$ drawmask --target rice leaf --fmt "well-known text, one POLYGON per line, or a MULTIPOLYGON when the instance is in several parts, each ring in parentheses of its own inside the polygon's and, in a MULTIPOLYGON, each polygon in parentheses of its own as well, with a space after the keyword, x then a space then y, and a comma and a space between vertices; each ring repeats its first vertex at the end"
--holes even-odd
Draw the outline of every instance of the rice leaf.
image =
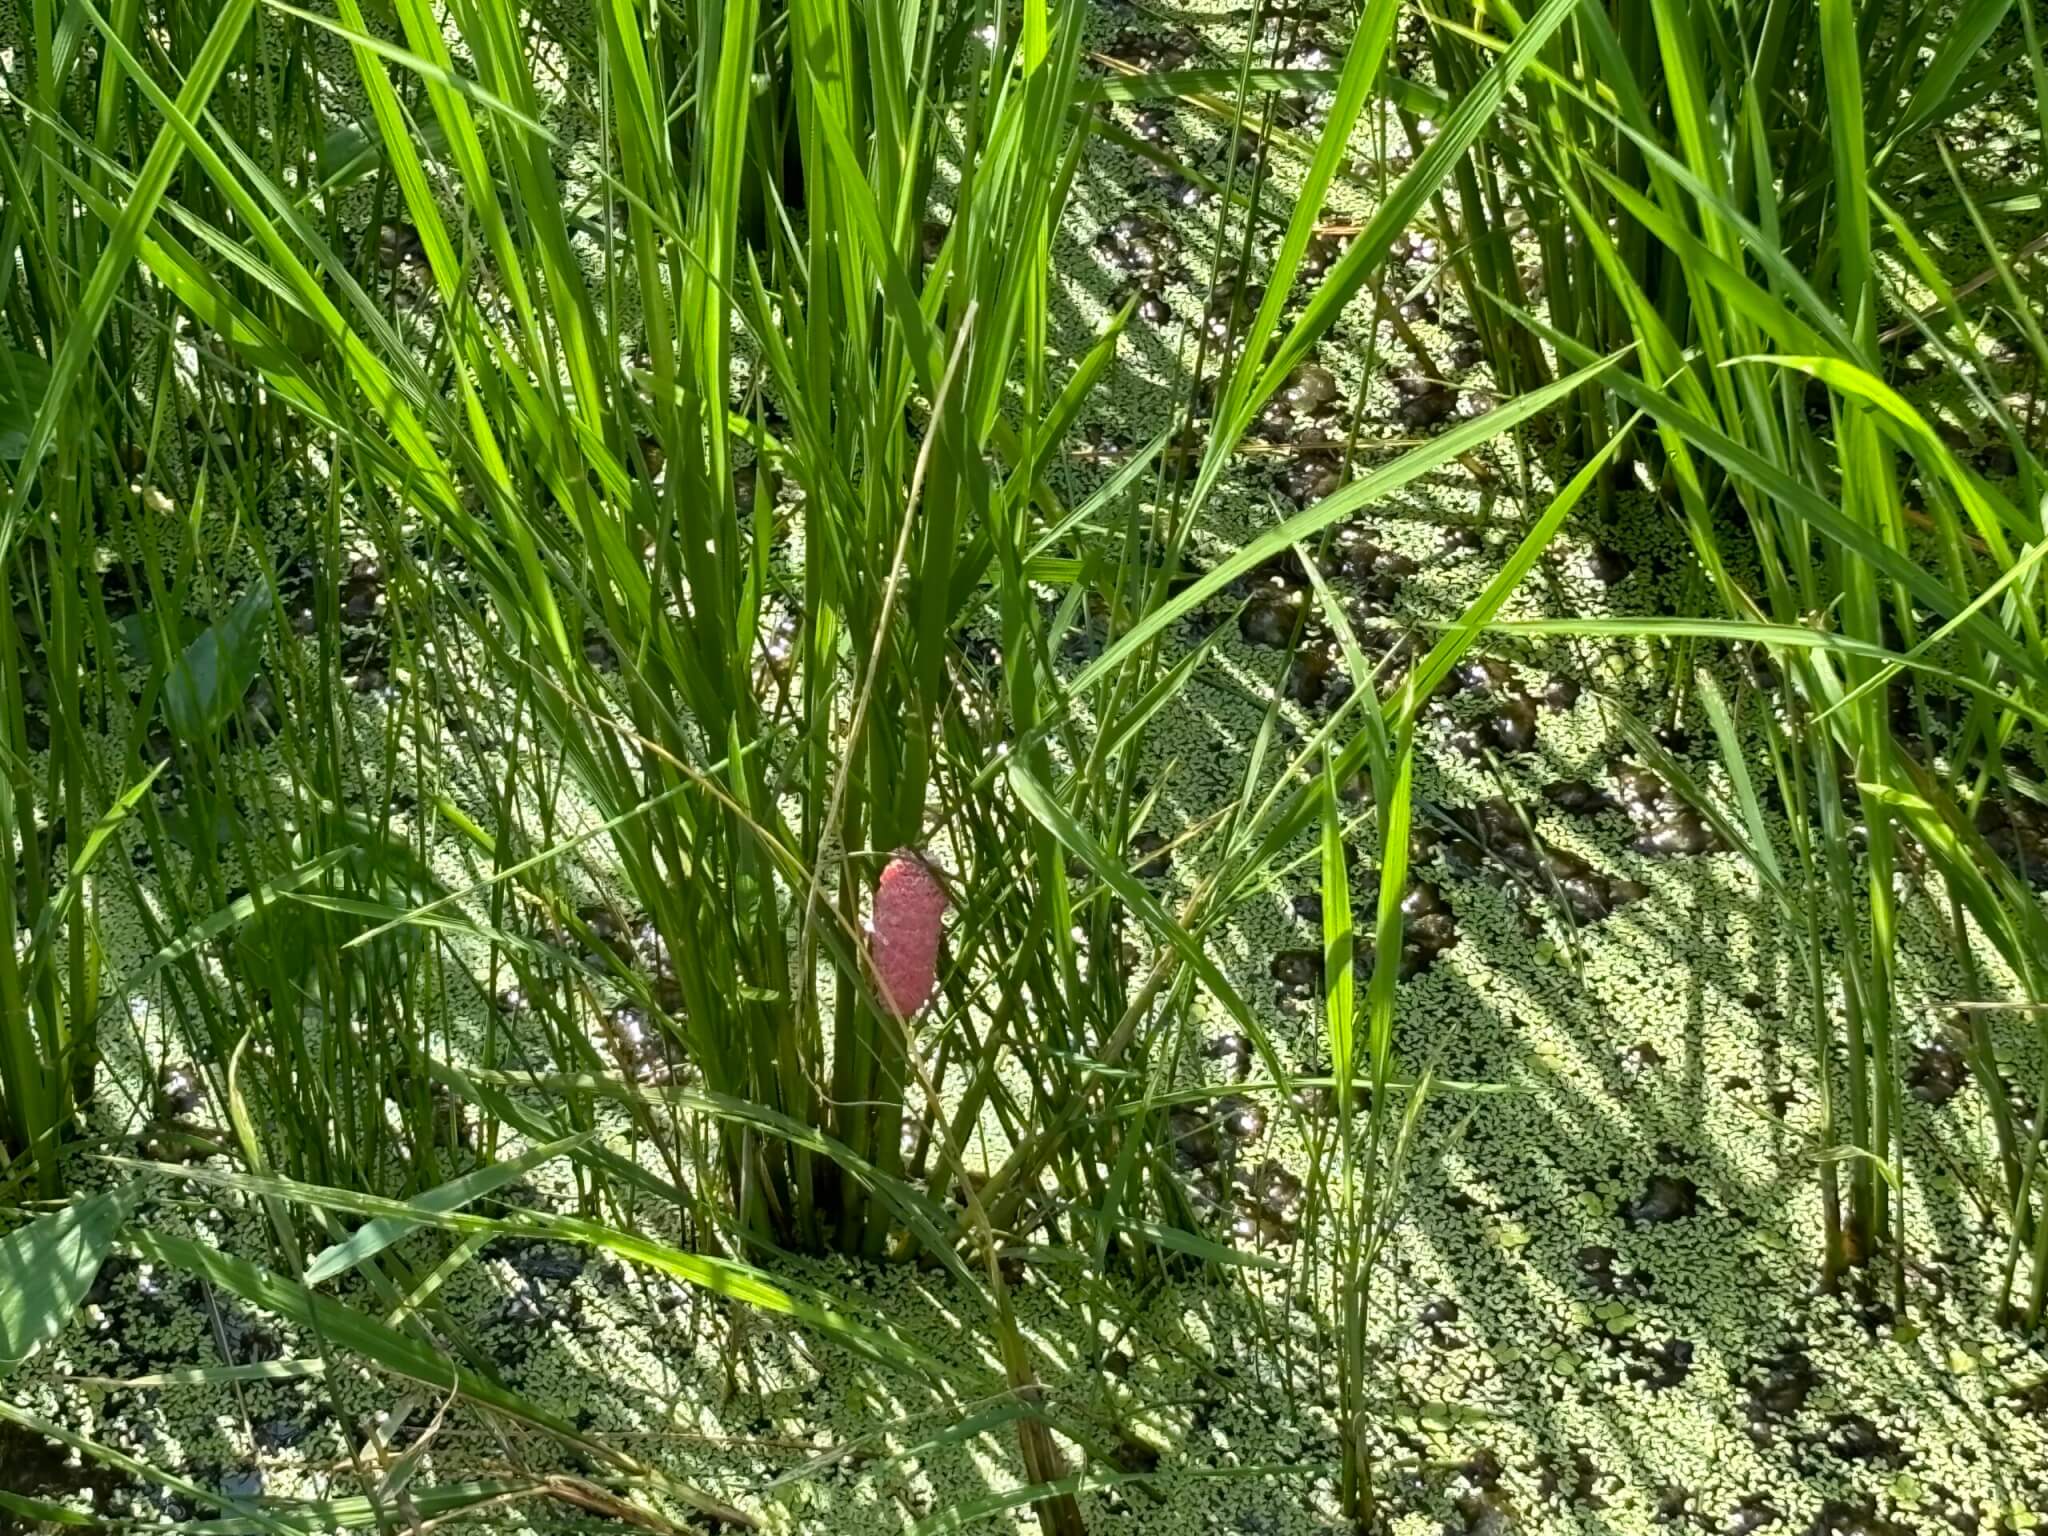
MULTIPOLYGON (((575 1153, 595 1136, 595 1131, 588 1131, 532 1148, 517 1157, 483 1167, 422 1194, 407 1203, 426 1213, 435 1214, 459 1209, 557 1158, 575 1153)), ((316 1255, 305 1271, 304 1284, 317 1287, 405 1238, 420 1225, 395 1218, 376 1218, 366 1223, 348 1238, 316 1255)))
POLYGON ((0 1379, 18 1367, 41 1345, 57 1335, 72 1318, 99 1274, 100 1267, 138 1202, 141 1187, 132 1181, 48 1213, 0 1239, 0 1379))

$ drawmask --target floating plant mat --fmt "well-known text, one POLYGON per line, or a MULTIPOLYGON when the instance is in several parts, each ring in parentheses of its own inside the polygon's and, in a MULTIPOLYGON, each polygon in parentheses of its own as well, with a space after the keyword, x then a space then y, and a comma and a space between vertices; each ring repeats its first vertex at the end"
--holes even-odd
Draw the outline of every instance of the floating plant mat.
MULTIPOLYGON (((1710 1529, 2030 1531, 2048 1525, 2048 1357, 1981 1313, 2006 1254, 1981 1203, 1996 1156, 1981 1099, 1946 1033, 1944 1003, 1975 995, 1932 912, 1909 905, 1899 981, 1912 1058, 1907 1190, 1915 1311, 1903 1320, 1870 1294, 1814 1295, 1820 1224, 1807 1002, 1774 913, 1719 828, 1622 725, 1625 711, 1722 806, 1727 794, 1704 722, 1673 688, 1700 667, 1737 689, 1737 658, 1523 634, 1488 637, 1451 679, 1424 731, 1397 1042, 1399 1060, 1442 1081, 1421 1115, 1369 1327, 1381 1379, 1370 1426, 1396 1530, 1710 1529)), ((972 1306, 942 1269, 777 1261, 780 1280, 902 1340, 931 1370, 927 1381, 584 1242, 421 1227, 390 1251, 426 1276, 473 1369, 599 1445, 790 1531, 864 1532, 982 1511, 990 1528, 1020 1527, 1014 1420, 972 1306)), ((1218 1258, 1097 1309, 1077 1266, 1051 1245, 1006 1256, 1053 1422, 1078 1450, 1091 1529, 1327 1530, 1337 1430, 1325 1255, 1301 1239, 1319 1190, 1304 1120, 1267 1088, 1253 1046, 1207 1001, 1161 1079, 1200 1256, 1218 1258)), ((489 1529, 588 1529, 606 1509, 552 1437, 340 1350, 302 1323, 142 1254, 107 1263, 79 1321, 3 1388, 24 1413, 156 1466, 229 1502, 350 1499, 370 1480, 425 1519, 477 1501, 489 1529)), ((1111 105, 1055 249, 1057 349, 1076 357, 1127 302, 1133 322, 1056 488, 1075 501, 1161 432, 1259 297, 1266 235, 1243 262, 1212 186, 1257 153, 1275 211, 1300 173, 1283 134, 1313 132, 1314 96, 1284 100, 1280 134, 1237 140, 1202 110, 1152 101, 1111 105)), ((1269 408, 1187 539, 1191 575, 1366 468, 1492 404, 1470 326, 1430 228, 1399 244, 1377 338, 1363 299, 1269 408)), ((1189 616, 1171 641, 1222 637, 1152 736, 1137 873, 1172 906, 1214 870, 1204 828, 1237 795, 1276 688, 1282 747, 1299 744, 1358 684, 1300 559, 1282 556, 1189 616)), ((408 902, 472 885, 489 867, 426 806, 485 814, 484 777, 405 712, 429 684, 482 701, 480 762, 504 705, 443 636, 404 648, 431 676, 393 664, 398 627, 433 620, 365 540, 347 569, 317 572, 290 559, 337 466, 314 459, 273 488, 282 591, 296 614, 334 588, 358 788, 426 853, 408 902)), ((1395 661, 1481 591, 1550 489, 1507 443, 1491 443, 1343 522, 1312 552, 1369 659, 1395 661)), ((1325 1072, 1316 849, 1305 837, 1209 943, 1295 1073, 1325 1072)), ((1601 525, 1576 527, 1514 597, 1508 620, 1704 611, 1682 534, 1649 494, 1626 490, 1601 525)), ((110 1049, 93 1115, 107 1139, 221 1170, 229 1117, 144 989, 110 1049)), ((447 968, 432 1031, 458 1069, 550 1061, 531 1011, 465 933, 442 931, 411 962, 447 968)), ((189 1493, 64 1454, 27 1429, 1 1428, 0 1493, 114 1518, 186 1522, 220 1513, 189 1493)), ((1243 17, 1105 8, 1091 42, 1126 66, 1227 67, 1243 17)), ((271 1248, 262 1202, 153 1175, 139 1225, 255 1259, 271 1248)), ((583 933, 546 936, 594 965, 606 945, 658 984, 662 961, 593 840, 565 865, 583 933)), ((605 990, 593 1036, 651 1098, 685 1074, 634 999, 605 990)), ((1356 145, 1365 180, 1341 182, 1309 266, 1329 263, 1371 206, 1374 168, 1411 151, 1396 125, 1356 145)), ((580 1188, 555 1159, 477 1201, 494 1218, 577 1213, 580 1188)), ((622 1104, 596 1112, 601 1143, 657 1183, 670 1171, 622 1104)), ((156 946, 117 902, 106 912, 107 976, 134 976, 156 946)), ((565 59, 548 126, 587 140, 576 60, 565 59)), ((1336 22, 1306 25, 1279 63, 1330 69, 1336 22)), ((1110 637, 1086 607, 1056 661, 1074 675, 1110 637)), ((392 229, 377 250, 400 283, 422 284, 416 242, 392 229)), ((406 1311, 352 1275, 330 1293, 380 1317, 406 1311)), ((633 1219, 652 1238, 682 1241, 672 1211, 650 1194, 633 1219)), ((554 834, 592 833, 598 818, 564 792, 554 834)), ((787 616, 768 618, 762 665, 788 667, 787 616)), ((2029 1081, 2027 1034, 2001 1017, 2002 1055, 2029 1081)), ((1366 888, 1371 807, 1346 799, 1366 888)), ((992 1168, 1009 1149, 988 1123, 969 1155, 992 1168)), ((257 578, 247 551, 220 549, 232 576, 257 578)), ((2005 833, 2017 845, 2043 837, 2017 810, 2005 833)), ((964 650, 996 661, 991 634, 969 632, 964 650)), ((327 1524, 367 1524, 366 1512, 336 1503, 327 1524)), ((241 711, 260 721, 268 694, 258 679, 241 711)), ((1330 1104, 1305 1089, 1309 1137, 1330 1104)), ((0 1505, 0 1531, 38 1515, 0 1505)), ((534 1145, 507 1132, 498 1159, 534 1145)))

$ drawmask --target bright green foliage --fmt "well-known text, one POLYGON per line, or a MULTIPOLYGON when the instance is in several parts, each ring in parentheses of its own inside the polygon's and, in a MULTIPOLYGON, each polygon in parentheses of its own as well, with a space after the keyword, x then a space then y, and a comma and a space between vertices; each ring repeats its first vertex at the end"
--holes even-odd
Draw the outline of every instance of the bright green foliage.
MULTIPOLYGON (((1307 1325, 1332 1368, 1337 1503, 1370 1522, 1385 1389, 1372 1341, 1410 1148, 1443 1082, 1402 1049, 1401 951, 1434 704, 1485 635, 1625 639, 1672 656, 1670 717, 1704 718, 1722 762, 1707 785, 1624 711, 1616 729, 1751 867, 1811 1016, 1827 1281, 1880 1262, 1904 1311, 1908 1186, 1903 930, 1934 888, 1958 955, 1988 944, 2048 1068, 2048 924, 2000 809, 2040 797, 2005 749, 2048 721, 2039 432, 1999 378, 2012 355, 2048 367, 2020 257, 1934 135, 1985 96, 2048 79, 2031 0, 1893 5, 1597 0, 1357 5, 1329 69, 1271 68, 1255 26, 1232 67, 1095 74, 1087 0, 612 0, 27 4, 17 39, 33 88, 0 136, 0 1206, 55 1205, 1 1240, 0 1375, 73 1314, 145 1185, 61 1203, 106 1125, 101 1016, 133 1008, 158 1191, 193 1153, 192 1185, 262 1216, 266 1256, 166 1229, 129 1234, 146 1259, 290 1321, 330 1350, 549 1438, 614 1488, 737 1524, 745 1515, 506 1387, 436 1299, 495 1240, 582 1245, 942 1390, 961 1425, 1015 1432, 1022 1481, 922 1521, 939 1531, 1032 1503, 1042 1528, 1075 1536, 1083 1494, 1144 1480, 1061 1447, 1014 1286, 1024 1258, 1071 1264, 1077 1313, 1122 1335, 1124 1298, 1197 1265, 1324 1303, 1307 1325), (1182 170, 1217 209, 1214 290, 1232 244, 1263 252, 1147 446, 1076 492, 1077 435, 1141 341, 1126 293, 1074 344, 1061 245, 1095 134, 1156 159, 1104 106, 1188 102, 1291 162, 1277 212, 1267 164, 1182 170), (1219 1023, 1308 1158, 1295 1254, 1231 1244, 1190 1195, 1188 1041, 1219 1023), (1336 588, 1344 539, 1444 473, 1483 483, 1506 557, 1459 611, 1368 656, 1364 613, 1336 588), (1265 693, 1218 731, 1228 793, 1182 817, 1158 782, 1155 731, 1222 671, 1237 599, 1283 565, 1304 578, 1287 665, 1312 620, 1350 684, 1316 716, 1265 693), (1429 227, 1467 305, 1498 398, 1393 453, 1358 439, 1381 327, 1413 345, 1385 281, 1390 244, 1429 227), (1502 623, 1568 528, 1636 516, 1684 528, 1696 612, 1502 623), (1275 401, 1363 328, 1371 336, 1335 488, 1289 511, 1235 506, 1275 401), (881 867, 901 847, 928 852, 955 898, 937 996, 920 1019, 891 1018, 868 976, 862 915, 881 867), (819 1257, 928 1264, 987 1339, 967 1369, 788 1275, 819 1257), (1304 870, 1320 896, 1306 1054, 1248 994, 1233 925, 1304 870), (1976 425, 1962 443, 1899 364, 1905 341, 1960 380, 1976 425), (100 923, 118 910, 149 958, 108 986, 100 923), (577 1213, 519 1210, 515 1187, 559 1162, 577 1213), (1416 154, 1368 175, 1359 148, 1400 126, 1416 154), (1960 228, 1987 253, 1979 284, 1944 275, 1960 228), (1277 92, 1324 92, 1314 128, 1276 120, 1277 92), (2019 340, 2001 360, 1972 294, 1992 296, 2019 340), (183 1124, 179 1052, 215 1114, 183 1124), (1326 233, 1336 199, 1365 208, 1343 246, 1326 233)), ((2048 1302, 2047 1079, 2016 1085, 1981 1010, 1957 1030, 1996 1129, 2006 1297, 2031 1322, 2048 1302)), ((301 1511, 318 1524, 393 1521, 389 1485, 301 1511)), ((163 1378, 218 1386, 329 1368, 312 1356, 163 1378)), ((412 1517, 494 1501, 496 1482, 415 1490, 412 1517)), ((1619 1302, 1587 1319, 1618 1340, 1642 1322, 1619 1302)), ((1503 1218, 1503 1254, 1552 1236, 1503 1218)), ((134 1473, 132 1461, 56 1427, 72 1448, 134 1473)), ((254 1529, 270 1516, 197 1493, 254 1529)))
MULTIPOLYGON (((1759 833, 1747 842, 1808 970, 1825 1118, 1819 1168, 1828 1206, 1830 1281, 1882 1250, 1901 1301, 1906 1249, 1890 1189, 1903 1163, 1902 1053, 1893 987, 1902 882, 1923 856, 1944 883, 1960 949, 1982 935, 2038 1005, 2048 930, 2025 878, 1978 831, 2001 802, 2034 793, 2010 778, 2001 748, 2041 713, 2048 676, 2034 569, 2044 549, 2037 445, 2000 392, 1981 328, 1930 262, 1916 204, 1927 191, 1951 192, 1973 219, 2024 347, 2039 360, 2039 327, 1962 178, 1929 171, 1920 137, 2041 61, 2033 29, 2010 26, 2010 3, 1902 6, 1872 54, 1873 11, 1853 6, 1700 6, 1675 3, 1585 7, 1541 55, 1521 110, 1504 116, 1458 168, 1457 274, 1472 299, 1498 377, 1525 389, 1591 357, 1632 346, 1631 361, 1574 399, 1563 467, 1572 468, 1637 410, 1657 428, 1644 464, 1684 525, 1734 643, 1753 637, 1792 686, 1716 707, 1760 734, 1779 801, 1793 812, 1785 864, 1759 833), (2012 453, 2016 477, 1997 484, 1967 465, 1924 415, 1886 383, 1905 337, 1968 385, 1982 433, 2012 453), (1961 688, 1970 704, 1938 763, 1899 744, 1961 688), (1537 292, 1507 254, 1509 199, 1528 211, 1541 259, 1537 292), (1925 284, 1936 301, 1879 336, 1879 318, 1925 301, 1886 283, 1886 269, 1925 284), (1841 643, 1784 647, 1768 627, 1809 626, 1841 643), (1840 998, 1831 998, 1829 951, 1839 953, 1840 998), (1923 44, 1934 62, 1915 78, 1923 44)), ((2048 1224, 2038 1146, 2002 1089, 1995 1089, 2014 1262, 2034 1247, 2019 1310, 2037 1320, 2048 1292, 2048 1224)), ((1483 5, 1477 26, 1443 23, 1430 32, 1438 82, 1454 92, 1522 30, 1508 5, 1483 5)), ((1990 1033, 1979 1015, 1966 1033, 1977 1081, 2000 1081, 1990 1033)), ((1745 738, 1727 727, 1719 732, 1734 780, 1745 738)), ((1603 502, 1627 493, 1618 474, 1603 481, 1603 502)))

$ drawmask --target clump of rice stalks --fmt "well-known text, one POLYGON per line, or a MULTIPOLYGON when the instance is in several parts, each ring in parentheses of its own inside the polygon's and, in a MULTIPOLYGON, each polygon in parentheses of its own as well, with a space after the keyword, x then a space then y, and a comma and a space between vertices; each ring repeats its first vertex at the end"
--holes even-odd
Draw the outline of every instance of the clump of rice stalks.
MULTIPOLYGON (((1822 1269, 1830 1285, 1881 1256, 1896 1306, 1906 1299, 1904 1074, 1909 1056, 1894 971, 1907 905, 1929 903, 1963 952, 1988 941, 2035 1022, 2031 1050, 2048 1074, 2043 915, 2025 873, 2030 770, 2016 750, 2048 706, 2048 659, 2033 568, 2043 544, 2037 432, 1998 380, 2012 361, 2048 368, 2037 312, 1982 205, 1987 190, 1947 147, 1989 102, 2035 120, 2043 63, 2036 28, 2006 6, 1905 6, 1881 23, 1887 46, 1872 52, 1874 14, 1832 1, 1764 14, 1729 5, 1587 6, 1543 49, 1521 105, 1474 142, 1456 170, 1457 204, 1438 210, 1497 377, 1523 389, 1624 344, 1630 360, 1575 398, 1556 448, 1568 471, 1639 410, 1657 429, 1637 459, 1601 485, 1602 515, 1673 515, 1685 530, 1716 613, 1609 626, 1606 633, 1729 643, 1720 671, 1744 691, 1715 715, 1716 736, 1749 836, 1743 841, 1807 973, 1822 1124, 1818 1164, 1827 1221, 1822 1269), (1998 452, 1975 458, 2011 471, 1990 476, 1967 460, 1937 408, 1953 392, 1998 452), (2002 361, 1979 344, 1986 318, 1963 303, 1974 288, 1998 295, 2019 339, 2002 361), (1936 212, 1967 229, 1983 271, 1969 281, 1937 260, 1956 233, 1931 227, 1936 212), (1778 815, 1767 825, 1744 759, 1758 757, 1778 815), (1769 657, 1767 680, 1743 659, 1769 657)), ((2048 1078, 2019 1093, 1981 1026, 1966 1041, 1999 1131, 2010 1254, 2006 1292, 2028 1268, 2017 1311, 2038 1321, 2048 1300, 2048 1201, 2039 1149, 2048 1078)), ((1484 6, 1472 25, 1433 18, 1429 36, 1437 83, 1454 91, 1527 35, 1505 7, 1484 6)))

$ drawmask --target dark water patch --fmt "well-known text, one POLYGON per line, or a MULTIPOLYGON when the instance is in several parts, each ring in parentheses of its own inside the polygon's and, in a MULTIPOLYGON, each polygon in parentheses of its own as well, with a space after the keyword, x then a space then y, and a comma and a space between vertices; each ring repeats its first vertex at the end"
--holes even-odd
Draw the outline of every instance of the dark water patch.
POLYGON ((1420 373, 1407 373, 1394 376, 1393 385, 1399 400, 1395 418, 1402 430, 1412 434, 1429 432, 1454 416, 1457 411, 1458 391, 1447 382, 1420 373))
POLYGON ((1616 1268, 1620 1258, 1615 1249, 1604 1245, 1585 1245, 1580 1248, 1574 1261, 1580 1274, 1597 1294, 1607 1297, 1619 1295, 1623 1288, 1623 1281, 1616 1268))
POLYGON ((1102 50, 1105 56, 1116 63, 1142 71, 1169 71, 1181 69, 1202 53, 1202 43, 1188 28, 1150 29, 1133 26, 1119 31, 1102 50))
POLYGON ((1639 1042, 1622 1053, 1618 1059, 1617 1066, 1623 1081, 1632 1086, 1653 1073, 1666 1062, 1664 1056, 1650 1042, 1639 1042))
POLYGON ((1653 1517, 1659 1524, 1700 1523, 1693 1509, 1694 1494, 1682 1485, 1668 1484, 1658 1490, 1653 1517))
POLYGON ((1300 590, 1271 585, 1262 585, 1254 590, 1239 613, 1240 637, 1249 645, 1280 649, 1290 644, 1306 607, 1307 597, 1300 590))
POLYGON ((1267 1111, 1260 1103, 1239 1095, 1227 1095, 1216 1101, 1215 1110, 1217 1119, 1226 1134, 1234 1141, 1240 1143, 1257 1142, 1266 1132, 1268 1122, 1267 1111))
POLYGON ((1119 1429, 1109 1458, 1113 1466, 1124 1472, 1143 1474, 1156 1471, 1161 1461, 1161 1450, 1126 1429, 1119 1429))
POLYGON ((1455 1300, 1446 1296, 1437 1296, 1424 1303, 1417 1313, 1418 1322, 1425 1328, 1433 1330, 1442 1328, 1459 1320, 1461 1309, 1455 1300))
POLYGON ((1698 1212, 1699 1190, 1694 1183, 1681 1177, 1659 1173, 1650 1176, 1642 1193, 1624 1207, 1623 1218, 1629 1225, 1639 1228, 1667 1224, 1692 1217, 1698 1212))
POLYGON ((1277 489, 1298 507, 1304 507, 1330 495, 1342 485, 1344 477, 1343 441, 1320 425, 1309 424, 1295 433, 1288 452, 1280 456, 1274 482, 1277 489))
POLYGON ((1807 1529, 1808 1536, 1908 1536, 1913 1527, 1900 1524, 1882 1515, 1869 1503, 1851 1503, 1839 1500, 1826 1501, 1807 1529))
POLYGON ((1964 1086, 1968 1075, 1966 1062, 1960 1050, 1948 1040, 1939 1039, 1916 1047, 1907 1078, 1909 1094, 1918 1101, 1936 1107, 1947 1104, 1964 1086))
POLYGON ((1167 1125, 1169 1141, 1176 1159, 1185 1166, 1200 1167, 1215 1163, 1223 1156, 1224 1148, 1215 1121, 1198 1107, 1181 1106, 1169 1111, 1167 1125))
POLYGON ((1540 1464, 1538 1492, 1546 1500, 1562 1499, 1572 1506, 1595 1510, 1604 1508, 1606 1503, 1599 1490, 1602 1473, 1588 1450, 1581 1448, 1573 1452, 1569 1464, 1547 1456, 1540 1464))
POLYGON ((1322 988, 1324 973, 1324 959, 1320 949, 1293 948, 1275 952, 1269 964, 1269 974, 1283 997, 1305 999, 1316 995, 1322 988))
MULTIPOLYGON (((64 1447, 10 1423, 0 1423, 0 1488, 33 1497, 64 1498, 74 1496, 90 1485, 86 1468, 71 1463, 64 1447)), ((10 1520, 8 1516, 0 1516, 0 1521, 10 1520)))
POLYGON ((352 562, 347 575, 339 586, 338 599, 341 620, 346 625, 361 626, 375 623, 385 611, 387 600, 385 573, 380 562, 373 557, 361 557, 352 562))
POLYGON ((21 673, 20 691, 24 708, 24 736, 30 752, 47 751, 51 740, 49 724, 49 685, 46 671, 38 665, 21 673))
POLYGON ((409 223, 401 220, 387 220, 378 227, 375 245, 375 255, 378 266, 388 271, 420 266, 425 262, 424 246, 417 229, 409 223))
POLYGON ((1282 685, 1282 695, 1304 709, 1312 711, 1334 708, 1344 702, 1354 690, 1355 684, 1345 664, 1342 649, 1333 637, 1318 630, 1304 637, 1291 655, 1282 685))
POLYGON ((1695 1346, 1691 1340, 1667 1338, 1655 1344, 1634 1343, 1629 1351, 1630 1357, 1625 1369, 1630 1380, 1652 1392, 1672 1390, 1682 1385, 1691 1373, 1695 1355, 1695 1346))
POLYGON ((184 1119, 197 1113, 206 1103, 207 1095, 204 1078, 191 1063, 165 1063, 158 1071, 156 1083, 156 1109, 159 1117, 171 1120, 184 1119))
POLYGON ((1976 1536, 1982 1527, 1982 1518, 1973 1506, 1958 1496, 1952 1488, 1940 1482, 1930 1482, 1916 1511, 1929 1529, 1936 1520, 1967 1536, 1976 1536))
POLYGON ((621 1003, 602 1015, 602 1035, 614 1062, 623 1074, 632 1079, 642 1081, 664 1078, 670 1074, 672 1064, 668 1039, 643 1008, 633 1003, 621 1003))
POLYGON ((1772 1357, 1759 1363, 1751 1372, 1746 1411, 1752 1423, 1787 1419, 1801 1412, 1819 1382, 1818 1372, 1804 1348, 1796 1344, 1788 1344, 1772 1357))
POLYGON ((1443 813, 1453 833, 1441 843, 1444 859, 1455 872, 1479 877, 1504 888, 1512 888, 1527 902, 1545 894, 1561 901, 1574 923, 1582 926, 1596 922, 1649 893, 1634 880, 1608 875, 1567 850, 1544 846, 1534 835, 1520 811, 1505 799, 1494 797, 1470 806, 1450 808, 1443 813))
POLYGON ((1874 1421, 1862 1414, 1844 1414, 1831 1418, 1827 1443, 1830 1453, 1840 1461, 1896 1465, 1904 1460, 1899 1444, 1883 1433, 1874 1421))
POLYGON ((1977 812, 1976 827, 1993 852, 2036 889, 2048 889, 2048 809, 2009 794, 1987 797, 1977 812))
POLYGON ((1607 545, 1595 543, 1585 557, 1585 569, 1593 581, 1602 586, 1611 588, 1620 584, 1632 574, 1634 566, 1629 557, 1607 545))
POLYGON ((1219 347, 1240 337, 1264 301, 1264 286, 1254 281, 1245 280, 1240 276, 1219 278, 1204 309, 1204 326, 1211 344, 1219 347))
POLYGON ((1204 1045, 1204 1057, 1218 1063, 1220 1068, 1231 1081, 1243 1081, 1249 1073, 1253 1052, 1252 1042, 1241 1033, 1231 1031, 1213 1037, 1204 1045))

